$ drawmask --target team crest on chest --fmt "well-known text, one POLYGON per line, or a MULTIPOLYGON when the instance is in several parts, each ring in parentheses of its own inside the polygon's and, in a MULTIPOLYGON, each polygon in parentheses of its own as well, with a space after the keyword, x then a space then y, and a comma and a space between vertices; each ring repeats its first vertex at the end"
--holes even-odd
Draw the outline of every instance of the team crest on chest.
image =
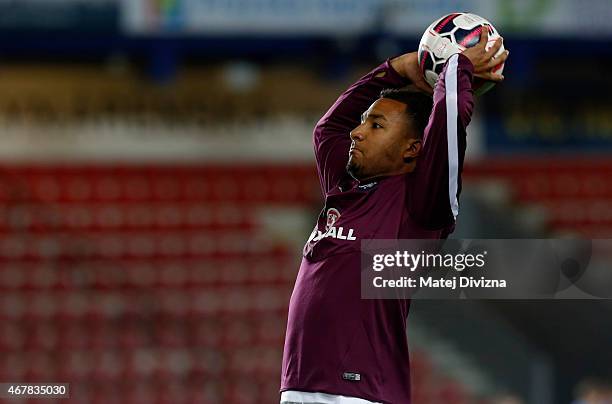
POLYGON ((334 226, 334 225, 340 217, 341 215, 339 211, 337 209, 333 208, 329 208, 326 213, 326 220, 327 218, 326 225, 326 230, 329 230, 330 228, 334 226))

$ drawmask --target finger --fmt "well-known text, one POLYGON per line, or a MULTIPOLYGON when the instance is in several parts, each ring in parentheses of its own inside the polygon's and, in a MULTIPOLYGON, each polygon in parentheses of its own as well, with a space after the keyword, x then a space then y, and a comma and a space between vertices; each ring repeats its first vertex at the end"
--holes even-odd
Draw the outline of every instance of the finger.
POLYGON ((505 78, 502 74, 494 73, 490 73, 488 80, 490 80, 496 82, 502 82, 505 78))
POLYGON ((504 80, 504 76, 503 75, 498 73, 486 72, 487 73, 483 73, 475 74, 475 77, 477 77, 481 78, 485 80, 496 82, 500 82, 504 80))
POLYGON ((500 56, 491 58, 484 69, 482 70, 489 71, 495 67, 503 63, 507 60, 509 53, 509 51, 504 51, 500 56))
POLYGON ((485 58, 489 59, 496 55, 503 43, 503 37, 502 39, 501 37, 496 40, 490 49, 486 51, 485 56, 485 58))
POLYGON ((422 76, 417 79, 413 81, 413 84, 420 90, 428 94, 433 94, 433 90, 432 88, 426 80, 425 80, 422 76))
POLYGON ((481 33, 479 42, 477 46, 483 47, 483 49, 486 45, 488 41, 488 31, 487 27, 483 25, 482 27, 481 25, 481 33))

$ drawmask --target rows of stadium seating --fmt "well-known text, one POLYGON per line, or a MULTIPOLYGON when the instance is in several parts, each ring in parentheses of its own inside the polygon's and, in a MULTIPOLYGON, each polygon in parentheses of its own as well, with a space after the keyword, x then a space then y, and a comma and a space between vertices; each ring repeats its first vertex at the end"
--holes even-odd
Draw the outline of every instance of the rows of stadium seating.
POLYGON ((466 181, 490 180, 505 181, 512 191, 512 201, 516 204, 526 204, 538 206, 545 215, 548 231, 554 234, 567 233, 587 236, 593 238, 601 237, 606 238, 612 231, 612 164, 604 158, 530 158, 523 157, 519 158, 510 158, 492 159, 482 163, 467 165, 465 173, 466 181))
MULTIPOLYGON (((39 381, 48 380, 72 382, 74 403, 276 403, 287 305, 298 264, 294 247, 267 234, 259 221, 258 208, 276 206, 309 207, 320 199, 316 175, 311 167, 173 167, 114 166, 110 167, 9 166, 0 169, 0 355, 0 380, 39 381)), ((424 404, 479 402, 456 381, 446 378, 429 362, 426 352, 413 353, 415 403, 424 404)))
POLYGON ((147 203, 168 201, 177 202, 196 202, 202 204, 209 202, 244 202, 257 203, 304 204, 318 197, 314 168, 310 166, 272 165, 164 166, 143 166, 57 165, 4 166, 0 168, 0 199, 7 202, 62 203, 99 203, 107 201, 122 202, 146 201, 147 203))

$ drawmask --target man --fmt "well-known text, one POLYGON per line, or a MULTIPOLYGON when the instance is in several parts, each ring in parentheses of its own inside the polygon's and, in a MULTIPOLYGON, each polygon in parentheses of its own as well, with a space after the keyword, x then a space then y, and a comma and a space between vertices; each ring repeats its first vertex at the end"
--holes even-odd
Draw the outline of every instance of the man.
POLYGON ((502 42, 496 42, 488 52, 485 48, 488 38, 487 30, 483 30, 479 44, 449 58, 434 91, 433 104, 430 96, 418 91, 391 90, 380 93, 384 89, 398 89, 410 84, 431 93, 421 74, 415 53, 408 53, 386 62, 362 78, 344 93, 318 123, 313 134, 318 171, 325 198, 325 206, 304 249, 304 255, 290 302, 282 368, 281 403, 315 403, 320 404, 377 403, 410 404, 410 383, 406 326, 409 304, 407 300, 366 300, 360 298, 360 239, 406 239, 445 238, 453 229, 458 210, 457 198, 460 191, 460 176, 466 144, 466 128, 470 121, 473 107, 472 77, 501 81, 503 77, 492 72, 493 68, 506 60, 507 52, 495 59, 502 42))

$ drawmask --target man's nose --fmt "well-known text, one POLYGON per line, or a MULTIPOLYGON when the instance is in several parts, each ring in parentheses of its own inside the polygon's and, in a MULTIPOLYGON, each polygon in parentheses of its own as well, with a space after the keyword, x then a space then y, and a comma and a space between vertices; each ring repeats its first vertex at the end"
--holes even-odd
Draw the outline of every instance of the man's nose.
POLYGON ((361 128, 361 125, 357 127, 350 132, 350 138, 354 141, 359 141, 363 140, 363 133, 360 128, 361 128))

